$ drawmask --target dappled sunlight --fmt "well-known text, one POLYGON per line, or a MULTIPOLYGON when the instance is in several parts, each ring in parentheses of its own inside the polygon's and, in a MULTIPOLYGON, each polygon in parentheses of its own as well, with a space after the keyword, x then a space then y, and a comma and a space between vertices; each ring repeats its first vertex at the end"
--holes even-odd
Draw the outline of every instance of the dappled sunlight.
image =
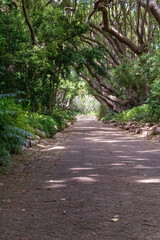
POLYGON ((82 130, 88 131, 96 129, 95 127, 90 127, 86 126, 88 127, 75 127, 74 130, 75 130, 84 131, 82 130))
POLYGON ((49 188, 53 189, 56 188, 63 188, 68 186, 65 184, 58 184, 54 183, 56 184, 52 184, 48 186, 43 187, 48 189, 49 188))
MULTIPOLYGON (((127 139, 122 137, 116 136, 118 137, 110 138, 108 140, 107 134, 106 137, 97 136, 97 134, 92 135, 94 136, 91 135, 91 136, 84 137, 84 140, 88 140, 92 142, 103 143, 125 143, 121 146, 126 147, 128 147, 128 143, 131 142, 137 142, 137 138, 136 140, 134 139, 130 139, 129 137, 128 141, 126 141, 127 139), (95 136, 94 138, 92 137, 95 136)), ((132 145, 130 145, 130 148, 132 148, 132 145)), ((113 133, 112 135, 114 135, 113 133)))
MULTIPOLYGON (((144 165, 138 165, 133 168, 138 169, 155 169, 155 167, 152 167, 144 165)), ((158 168, 160 168, 159 166, 158 168)), ((156 168, 157 168, 157 167, 156 166, 156 168)))
POLYGON ((74 177, 72 179, 77 181, 80 182, 84 183, 83 182, 85 183, 89 183, 96 182, 98 181, 93 178, 89 177, 74 177))
POLYGON ((113 166, 125 166, 127 164, 123 163, 113 163, 109 165, 113 166))
POLYGON ((101 142, 106 143, 104 142, 109 143, 113 143, 120 142, 120 140, 105 140, 98 138, 94 138, 94 139, 90 137, 84 138, 86 140, 92 140, 94 142, 101 142))
POLYGON ((152 150, 148 149, 150 150, 137 151, 137 153, 149 153, 160 152, 160 150, 152 150))
POLYGON ((50 150, 59 149, 57 150, 65 149, 65 147, 63 146, 57 146, 47 149, 50 150))
POLYGON ((67 184, 71 182, 73 185, 74 181, 76 183, 91 184, 99 181, 95 178, 100 176, 97 174, 91 174, 87 176, 71 177, 67 179, 59 179, 61 180, 54 179, 56 180, 52 179, 51 179, 45 182, 48 185, 46 186, 45 184, 44 188, 60 188, 67 187, 67 184))
POLYGON ((59 146, 49 147, 51 146, 47 147, 46 148, 41 150, 41 152, 46 152, 54 150, 63 150, 67 148, 63 146, 59 146))
POLYGON ((134 182, 139 183, 160 183, 160 178, 151 178, 147 179, 137 180, 134 182))
MULTIPOLYGON (((119 158, 131 159, 135 160, 134 159, 138 160, 138 158, 130 155, 118 155, 119 158)), ((148 159, 143 159, 146 160, 148 159)), ((141 159, 140 158, 140 160, 141 160, 141 159)))
POLYGON ((147 158, 143 158, 135 157, 135 159, 133 160, 140 161, 149 161, 151 160, 147 158))
POLYGON ((53 180, 45 181, 48 183, 62 183, 66 182, 66 179, 61 179, 63 180, 53 180))
POLYGON ((68 169, 71 171, 75 171, 88 170, 93 170, 95 168, 72 168, 68 169))
MULTIPOLYGON (((158 172, 159 166, 155 166, 155 162, 159 159, 159 155, 160 151, 147 146, 143 148, 141 146, 145 143, 140 139, 135 138, 132 136, 125 136, 118 132, 114 132, 116 129, 104 128, 96 129, 98 128, 88 124, 89 126, 84 127, 84 125, 75 127, 71 130, 73 141, 71 145, 69 140, 67 145, 53 146, 49 146, 44 150, 47 151, 57 150, 59 153, 63 152, 61 155, 61 161, 62 167, 60 170, 63 175, 61 179, 52 178, 47 180, 44 184, 44 188, 61 189, 68 187, 74 187, 74 189, 78 188, 79 184, 85 185, 98 183, 104 179, 106 179, 108 173, 114 176, 119 176, 119 182, 124 181, 132 183, 160 183, 158 172), (149 175, 150 178, 147 178, 149 170, 153 171, 149 175), (65 169, 64 166, 68 166, 65 169)), ((115 182, 114 177, 109 181, 115 182)))

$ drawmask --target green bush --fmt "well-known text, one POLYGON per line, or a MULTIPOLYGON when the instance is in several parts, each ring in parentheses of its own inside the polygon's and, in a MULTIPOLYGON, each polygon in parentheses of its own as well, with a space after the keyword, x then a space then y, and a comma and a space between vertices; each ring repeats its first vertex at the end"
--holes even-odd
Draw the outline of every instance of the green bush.
POLYGON ((129 110, 124 111, 120 113, 115 116, 115 119, 119 121, 147 121, 150 116, 149 105, 145 104, 144 105, 137 107, 135 107, 129 110))
POLYGON ((63 109, 57 108, 53 110, 52 118, 56 121, 58 125, 57 124, 58 128, 62 129, 68 125, 68 122, 72 122, 73 123, 75 121, 76 113, 72 111, 69 109, 61 110, 63 109))
POLYGON ((0 165, 4 168, 8 169, 11 161, 10 162, 11 153, 16 153, 20 152, 23 144, 23 139, 27 137, 31 134, 27 131, 20 129, 18 123, 20 120, 23 125, 24 123, 22 118, 23 114, 23 110, 21 106, 21 105, 15 103, 15 101, 11 98, 1 98, 0 101, 0 165))
POLYGON ((158 76, 157 78, 153 83, 151 86, 151 93, 149 97, 148 102, 150 109, 151 117, 153 121, 160 121, 160 79, 158 76))
POLYGON ((114 118, 115 114, 115 112, 111 109, 110 109, 105 105, 100 105, 98 116, 98 118, 102 120, 103 121, 112 120, 114 118))
POLYGON ((8 171, 10 168, 11 161, 11 157, 9 151, 7 151, 7 149, 5 147, 4 143, 2 143, 4 144, 0 143, 0 166, 2 166, 5 171, 8 171))
POLYGON ((45 132, 47 135, 47 136, 51 137, 52 136, 56 133, 57 129, 58 129, 57 124, 52 117, 44 115, 40 115, 38 121, 41 126, 41 130, 45 132))
MULTIPOLYGON (((67 126, 67 122, 69 121, 73 122, 75 119, 75 114, 73 114, 71 110, 67 110, 55 109, 55 110, 52 116, 43 115, 43 114, 34 113, 24 110, 20 104, 16 103, 14 99, 10 98, 1 98, 0 101, 0 166, 4 169, 8 170, 11 163, 11 154, 20 152, 25 139, 32 135, 36 134, 36 128, 44 132, 45 132, 46 136, 51 137, 59 130, 67 126)), ((41 137, 45 137, 42 134, 41 137)))

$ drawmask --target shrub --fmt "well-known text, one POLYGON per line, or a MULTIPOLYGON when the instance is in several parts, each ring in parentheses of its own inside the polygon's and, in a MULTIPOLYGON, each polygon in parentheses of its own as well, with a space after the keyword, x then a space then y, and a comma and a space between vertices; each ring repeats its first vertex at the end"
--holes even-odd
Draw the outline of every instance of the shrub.
POLYGON ((145 104, 144 105, 137 107, 135 107, 129 110, 123 111, 123 112, 116 115, 115 118, 116 120, 121 121, 144 121, 148 119, 150 115, 149 106, 150 105, 145 104))
POLYGON ((152 117, 151 117, 153 121, 159 121, 160 119, 160 78, 157 77, 157 78, 153 83, 151 86, 151 93, 148 100, 149 105, 150 109, 150 112, 152 117))
POLYGON ((51 137, 52 136, 56 133, 57 129, 58 129, 56 121, 51 117, 49 116, 44 115, 40 115, 39 117, 39 121, 38 119, 40 126, 41 124, 41 130, 43 130, 47 135, 47 136, 51 137))
POLYGON ((113 119, 115 115, 115 112, 111 109, 110 109, 105 105, 100 105, 99 113, 98 114, 98 118, 102 120, 102 121, 109 120, 113 119))
POLYGON ((21 105, 16 103, 14 99, 10 98, 1 98, 0 101, 0 166, 8 170, 11 163, 11 153, 18 153, 21 151, 23 143, 24 143, 24 139, 28 138, 30 135, 35 134, 37 129, 44 131, 48 137, 53 136, 58 130, 63 128, 67 125, 67 121, 73 122, 76 116, 70 110, 66 110, 56 109, 51 117, 43 114, 33 113, 24 110, 21 105))

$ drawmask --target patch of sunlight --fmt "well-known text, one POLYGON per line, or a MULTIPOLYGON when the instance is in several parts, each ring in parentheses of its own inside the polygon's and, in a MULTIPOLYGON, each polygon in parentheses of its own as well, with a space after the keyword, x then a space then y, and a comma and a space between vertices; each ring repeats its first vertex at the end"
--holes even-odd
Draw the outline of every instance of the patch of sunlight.
POLYGON ((135 152, 144 153, 148 153, 155 152, 159 152, 159 150, 148 150, 144 151, 137 151, 135 152))
POLYGON ((48 183, 63 183, 67 181, 64 179, 60 180, 53 180, 45 181, 48 183))
POLYGON ((136 158, 133 160, 140 161, 149 161, 149 159, 145 158, 136 158))
POLYGON ((94 127, 90 127, 86 126, 88 127, 76 127, 73 129, 79 129, 77 130, 86 129, 97 129, 94 127))
POLYGON ((123 163, 113 163, 109 165, 113 166, 125 166, 127 164, 123 163))
POLYGON ((54 188, 52 189, 57 188, 62 188, 68 186, 65 184, 60 184, 56 183, 58 184, 54 184, 47 186, 44 187, 48 189, 49 187, 49 189, 54 188))
POLYGON ((99 138, 94 139, 92 138, 85 138, 83 139, 90 140, 90 139, 95 142, 108 143, 117 143, 122 141, 120 140, 106 140, 99 138))
POLYGON ((122 158, 130 158, 134 156, 127 156, 121 155, 117 157, 122 158))
POLYGON ((138 169, 155 169, 152 167, 142 165, 138 165, 133 168, 138 169))
POLYGON ((38 144, 36 145, 42 148, 46 148, 46 146, 41 144, 38 144))
POLYGON ((137 161, 150 161, 146 158, 139 158, 132 156, 127 156, 121 155, 117 157, 122 158, 131 159, 137 161))
POLYGON ((134 182, 141 183, 160 183, 160 178, 154 178, 150 179, 137 180, 134 182))
POLYGON ((71 179, 76 180, 79 182, 84 182, 89 183, 87 182, 91 183, 89 182, 94 182, 98 181, 93 178, 89 177, 75 177, 71 179))
POLYGON ((54 147, 46 149, 48 150, 52 150, 59 149, 57 150, 65 149, 65 147, 61 146, 56 146, 54 147))
POLYGON ((75 171, 86 170, 93 170, 95 168, 72 168, 68 169, 71 171, 75 171))

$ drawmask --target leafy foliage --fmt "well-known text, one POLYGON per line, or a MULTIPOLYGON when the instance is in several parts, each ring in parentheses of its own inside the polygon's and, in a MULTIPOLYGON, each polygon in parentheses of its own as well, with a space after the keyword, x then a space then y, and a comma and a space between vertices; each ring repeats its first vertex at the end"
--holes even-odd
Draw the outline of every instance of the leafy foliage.
POLYGON ((37 133, 36 128, 42 131, 49 137, 53 136, 57 131, 67 126, 69 121, 73 122, 75 119, 75 115, 69 110, 55 110, 52 116, 42 115, 44 114, 33 113, 29 111, 24 110, 21 105, 16 103, 14 99, 10 98, 4 98, 0 100, 0 159, 0 166, 8 170, 11 164, 11 154, 21 152, 23 144, 25 139, 32 136, 33 138, 34 134, 38 134, 42 137, 41 133, 37 133))
POLYGON ((101 121, 105 121, 112 120, 115 116, 115 112, 111 109, 109 109, 106 105, 102 104, 101 103, 98 114, 98 119, 103 120, 101 121))
POLYGON ((146 119, 150 117, 149 106, 146 104, 143 105, 138 107, 135 107, 129 110, 123 111, 123 112, 116 115, 115 118, 116 120, 121 121, 144 121, 149 119, 146 119))

